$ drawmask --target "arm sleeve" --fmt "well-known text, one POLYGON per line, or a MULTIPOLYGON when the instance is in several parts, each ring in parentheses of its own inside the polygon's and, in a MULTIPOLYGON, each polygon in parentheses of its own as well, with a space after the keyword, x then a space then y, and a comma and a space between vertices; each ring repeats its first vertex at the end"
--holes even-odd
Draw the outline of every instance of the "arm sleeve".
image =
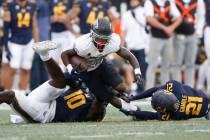
POLYGON ((133 112, 132 116, 134 116, 138 119, 136 120, 158 120, 159 117, 157 116, 159 116, 157 112, 142 111, 137 111, 133 112))
POLYGON ((147 98, 152 96, 153 93, 159 89, 156 87, 152 88, 151 88, 143 92, 136 96, 130 98, 130 101, 134 101, 135 100, 147 98))

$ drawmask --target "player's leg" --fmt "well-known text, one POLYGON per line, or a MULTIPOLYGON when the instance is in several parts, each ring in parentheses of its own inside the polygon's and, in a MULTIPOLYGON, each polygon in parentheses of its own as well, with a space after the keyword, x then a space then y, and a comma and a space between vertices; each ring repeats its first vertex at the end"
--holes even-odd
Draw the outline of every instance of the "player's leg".
POLYGON ((65 78, 61 70, 55 61, 49 57, 49 55, 48 51, 57 47, 58 46, 54 43, 46 41, 47 42, 42 42, 34 44, 34 50, 38 53, 39 53, 41 57, 45 62, 50 73, 52 77, 52 80, 48 81, 37 88, 30 93, 29 96, 25 96, 25 95, 17 91, 15 91, 14 95, 15 93, 14 104, 12 101, 12 104, 13 108, 27 120, 34 122, 34 121, 43 122, 48 122, 52 120, 55 114, 55 111, 56 103, 54 99, 58 97, 64 91, 65 87, 65 78))
POLYGON ((10 67, 9 66, 9 62, 7 58, 6 57, 6 52, 4 48, 3 47, 2 56, 1 71, 1 82, 2 86, 6 89, 5 87, 9 87, 5 84, 7 84, 7 81, 9 73, 10 67))
POLYGON ((172 41, 170 38, 169 40, 163 41, 165 42, 161 53, 162 57, 161 70, 161 84, 165 84, 169 79, 169 71, 170 57, 169 58, 170 49, 172 44, 171 40, 172 41))
POLYGON ((62 71, 58 65, 49 55, 49 50, 55 49, 57 48, 57 44, 50 41, 45 41, 43 42, 35 43, 33 47, 35 51, 39 54, 41 58, 45 63, 47 67, 49 73, 52 79, 46 82, 37 88, 29 94, 29 98, 33 98, 36 100, 43 102, 48 102, 57 98, 64 90, 66 86, 65 77, 62 71))
POLYGON ((207 58, 208 63, 207 76, 207 91, 209 95, 210 93, 210 27, 206 27, 204 37, 204 43, 206 51, 207 56, 208 60, 207 58))
POLYGON ((154 38, 151 38, 150 42, 150 46, 148 54, 148 66, 146 74, 146 89, 148 89, 154 86, 155 78, 155 74, 158 64, 158 59, 160 56, 161 51, 163 46, 162 47, 163 43, 163 42, 158 39, 154 38))
POLYGON ((34 41, 32 40, 26 45, 22 46, 23 49, 22 50, 21 62, 20 75, 19 89, 21 90, 25 90, 27 89, 30 77, 30 73, 32 65, 33 60, 34 52, 32 48, 32 45, 34 41))
POLYGON ((139 109, 135 106, 130 104, 119 98, 114 95, 115 94, 113 89, 115 89, 119 91, 119 92, 123 92, 125 89, 123 85, 122 86, 122 81, 119 76, 114 70, 113 67, 104 61, 101 65, 100 67, 93 71, 89 72, 88 73, 88 79, 87 84, 92 93, 94 93, 94 94, 99 101, 103 102, 110 103, 117 108, 126 110, 130 111, 131 110, 136 110, 139 109))
POLYGON ((183 37, 183 36, 176 35, 173 40, 173 58, 172 73, 172 79, 175 80, 182 82, 181 81, 181 68, 183 61, 185 49, 185 41, 183 37))
POLYGON ((8 45, 9 48, 11 52, 11 59, 9 63, 10 63, 10 66, 11 68, 8 75, 7 84, 8 87, 5 88, 10 89, 11 89, 13 84, 14 78, 17 70, 20 68, 21 64, 21 59, 23 51, 22 50, 22 45, 17 44, 10 42, 8 45))
POLYGON ((43 115, 43 114, 45 111, 47 115, 48 110, 50 110, 49 112, 55 108, 55 103, 43 103, 37 102, 34 100, 28 98, 23 92, 17 91, 13 91, 9 90, 11 91, 6 91, 0 92, 0 103, 6 103, 11 106, 11 108, 23 118, 24 118, 25 121, 30 122, 42 122, 46 119, 45 118, 43 115))
POLYGON ((206 77, 207 79, 207 75, 206 70, 208 70, 208 60, 206 60, 203 62, 204 63, 200 65, 199 69, 198 78, 197 89, 199 89, 205 91, 205 86, 204 88, 206 77))
POLYGON ((185 83, 190 86, 193 87, 194 87, 195 77, 195 63, 197 51, 198 39, 196 35, 195 34, 191 36, 187 36, 186 39, 187 42, 186 43, 185 60, 184 59, 185 67, 185 83))

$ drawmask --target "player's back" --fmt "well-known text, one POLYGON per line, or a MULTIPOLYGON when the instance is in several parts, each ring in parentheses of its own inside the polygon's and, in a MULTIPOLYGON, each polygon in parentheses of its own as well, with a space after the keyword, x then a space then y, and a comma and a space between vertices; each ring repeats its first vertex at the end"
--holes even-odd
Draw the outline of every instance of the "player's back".
POLYGON ((168 82, 167 82, 165 86, 162 86, 166 89, 174 94, 178 99, 180 103, 178 111, 172 114, 167 114, 169 113, 162 114, 162 119, 171 119, 180 120, 185 119, 196 118, 205 116, 208 112, 208 100, 205 94, 200 90, 196 90, 186 85, 184 85, 176 81, 172 80, 168 82))
POLYGON ((93 97, 93 96, 87 93, 85 93, 81 90, 68 89, 68 90, 56 99, 56 111, 55 116, 53 120, 53 122, 63 122, 82 121, 86 121, 86 119, 89 109, 91 106, 94 98, 93 97))
POLYGON ((98 0, 98 4, 94 5, 89 2, 87 1, 89 0, 80 0, 80 11, 81 9, 80 16, 80 31, 82 34, 86 34, 86 33, 90 32, 91 26, 96 19, 106 17, 108 15, 107 12, 110 7, 110 4, 108 0, 98 0))
POLYGON ((32 23, 34 14, 36 10, 36 5, 33 3, 27 2, 25 6, 21 6, 21 5, 14 1, 14 2, 9 3, 7 7, 11 14, 11 20, 10 24, 11 34, 11 42, 13 42, 19 44, 26 44, 31 41, 33 35, 32 34, 32 23))

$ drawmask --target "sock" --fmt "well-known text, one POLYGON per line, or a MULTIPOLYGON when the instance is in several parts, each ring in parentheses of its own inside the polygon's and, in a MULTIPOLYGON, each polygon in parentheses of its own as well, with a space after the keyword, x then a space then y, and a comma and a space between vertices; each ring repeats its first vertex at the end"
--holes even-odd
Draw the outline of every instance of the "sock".
POLYGON ((119 100, 121 100, 122 108, 123 110, 128 111, 136 111, 138 108, 134 105, 128 103, 121 99, 119 100))

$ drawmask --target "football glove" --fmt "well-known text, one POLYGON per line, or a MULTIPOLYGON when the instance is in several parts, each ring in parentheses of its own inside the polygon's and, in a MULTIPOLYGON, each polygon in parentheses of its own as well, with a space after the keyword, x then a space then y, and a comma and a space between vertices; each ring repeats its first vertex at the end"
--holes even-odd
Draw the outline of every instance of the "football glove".
POLYGON ((135 82, 140 85, 143 86, 144 84, 144 80, 141 74, 141 72, 139 68, 137 68, 134 70, 135 78, 135 82))

